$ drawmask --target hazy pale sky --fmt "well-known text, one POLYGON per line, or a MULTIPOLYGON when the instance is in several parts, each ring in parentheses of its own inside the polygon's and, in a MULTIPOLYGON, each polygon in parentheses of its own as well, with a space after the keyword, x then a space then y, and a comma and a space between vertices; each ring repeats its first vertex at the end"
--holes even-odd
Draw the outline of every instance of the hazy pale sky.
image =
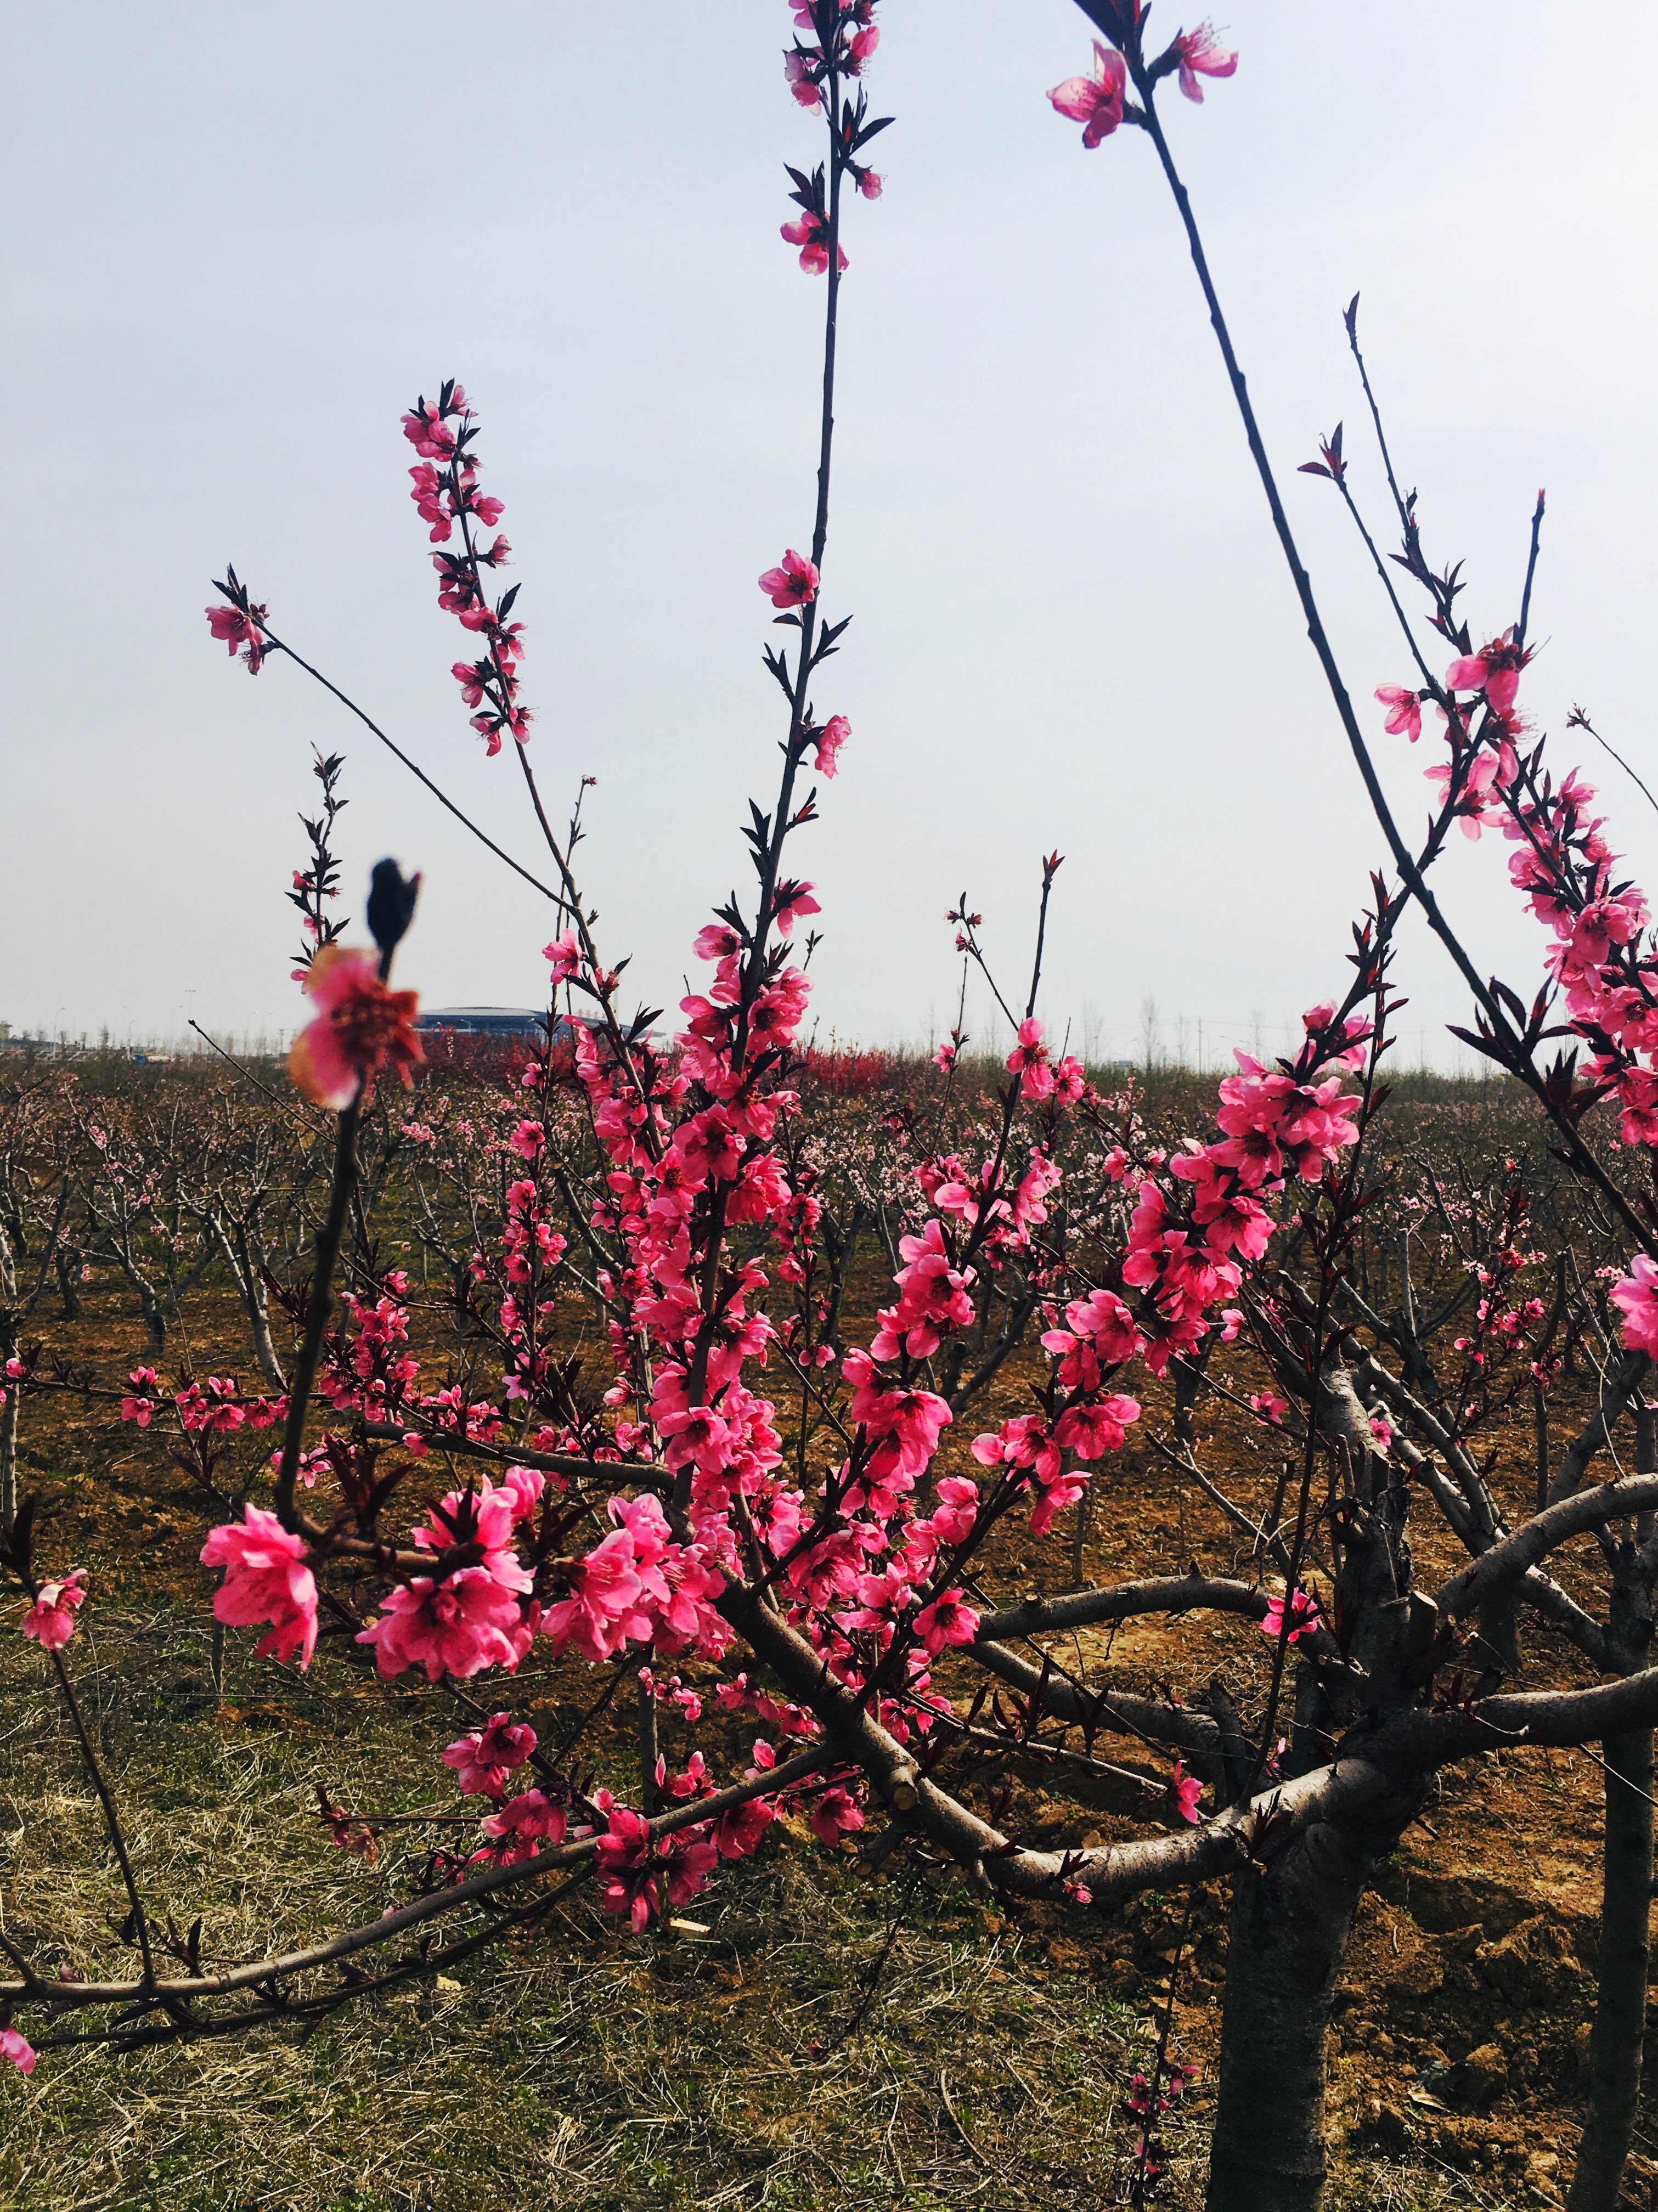
MULTIPOLYGON (((432 0, 9 2, 3 52, 3 374, 15 428, 4 589, 0 1018, 33 1031, 288 1030, 300 1017, 286 901, 313 744, 347 753, 343 845, 350 911, 381 853, 426 870, 428 892, 401 969, 430 1004, 537 1000, 548 915, 307 678, 279 659, 253 681, 207 635, 209 580, 232 558, 273 619, 529 866, 537 855, 513 762, 485 760, 447 673, 461 634, 437 608, 398 418, 416 392, 459 374, 482 414, 488 489, 507 501, 542 784, 558 804, 594 774, 584 862, 606 952, 671 1007, 708 908, 743 881, 741 811, 773 786, 781 700, 759 664, 768 612, 754 578, 811 529, 822 290, 780 241, 788 162, 816 161, 820 131, 786 94, 784 0, 495 1, 461 13, 432 0)), ((1382 851, 1308 647, 1151 149, 1127 130, 1090 155, 1043 91, 1087 64, 1090 29, 1071 0, 888 0, 872 77, 886 197, 851 214, 826 607, 857 617, 817 695, 853 732, 793 865, 820 885, 819 1036, 917 1040, 949 1024, 957 973, 942 913, 965 887, 1010 975, 1026 969, 1041 851, 1060 847, 1044 1011, 1104 1053, 1133 1053, 1152 994, 1168 1046, 1281 1041, 1284 1018, 1342 985, 1346 924, 1382 851)), ((1533 630, 1544 646, 1521 698, 1549 728, 1578 700, 1650 781, 1654 135, 1644 70, 1650 6, 1602 0, 1565 12, 1536 0, 1236 0, 1222 26, 1242 56, 1234 80, 1164 106, 1297 529, 1356 693, 1410 671, 1329 487, 1292 471, 1343 416, 1361 493, 1384 521, 1339 315, 1355 289, 1396 453, 1437 558, 1467 558, 1469 618, 1481 635, 1513 618, 1534 489, 1551 494, 1533 630)), ((1451 857, 1440 890, 1487 968, 1532 986, 1541 951, 1491 837, 1451 857)), ((1440 955, 1414 933, 1400 971, 1409 1056, 1464 1012, 1440 955)), ((1619 769, 1588 761, 1636 873, 1658 878, 1658 820, 1619 769)), ((1426 763, 1367 712, 1406 823, 1424 818, 1426 763)))

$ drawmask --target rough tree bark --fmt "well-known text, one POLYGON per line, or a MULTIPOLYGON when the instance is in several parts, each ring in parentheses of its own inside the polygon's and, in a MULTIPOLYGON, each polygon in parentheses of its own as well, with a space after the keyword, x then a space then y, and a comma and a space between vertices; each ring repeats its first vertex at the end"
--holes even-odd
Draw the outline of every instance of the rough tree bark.
MULTIPOLYGON (((19 1352, 21 1317, 15 1261, 11 1242, 3 1225, 0 1225, 0 1369, 19 1352)), ((9 1526, 16 1510, 16 1462, 20 1391, 14 1387, 3 1390, 3 1403, 0 1405, 0 1519, 9 1526)))
POLYGON ((1649 1957, 1649 1929, 1653 1869, 1653 1737, 1651 1730, 1637 1730, 1606 1740, 1603 1898, 1597 1999, 1589 2047, 1589 2091, 1583 2132, 1568 2202, 1568 2212, 1613 2212, 1631 2143, 1639 2098, 1649 1957))
POLYGON ((206 1218, 236 1286, 248 1319, 256 1358, 267 1382, 279 1391, 287 1388, 283 1369, 270 1328, 266 1295, 261 1273, 262 1255, 253 1249, 242 1223, 228 1220, 216 1210, 206 1218))
POLYGON ((1326 2165, 1322 2128, 1326 2042, 1331 2009, 1365 1872, 1334 1826, 1320 1824, 1263 1869, 1251 1865, 1234 1878, 1216 2123, 1212 2142, 1206 2212, 1313 2212, 1322 2193, 1326 2165))
MULTIPOLYGON (((1649 1960, 1649 1925, 1654 1855, 1654 1739, 1650 1729, 1609 1735, 1602 1746, 1605 1762, 1602 1907, 1596 2003, 1590 2039, 1588 2091, 1583 2131, 1568 2202, 1569 2212, 1614 2212, 1633 2136, 1640 2090, 1649 1960)), ((1625 1674, 1642 1671, 1652 1663, 1652 1597, 1658 1571, 1658 1525, 1650 1513, 1639 1516, 1622 1541, 1602 1540, 1612 1573, 1610 1656, 1625 1674)), ((1658 1468, 1658 1424, 1645 1398, 1636 1399, 1636 1466, 1646 1475, 1658 1468)))

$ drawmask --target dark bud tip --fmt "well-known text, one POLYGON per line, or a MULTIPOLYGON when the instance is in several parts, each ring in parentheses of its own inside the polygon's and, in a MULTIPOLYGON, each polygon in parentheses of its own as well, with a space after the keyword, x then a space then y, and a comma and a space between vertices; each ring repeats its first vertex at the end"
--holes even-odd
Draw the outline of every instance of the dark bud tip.
POLYGON ((412 921, 422 877, 418 872, 405 879, 395 860, 388 858, 377 864, 373 870, 366 911, 368 927, 383 957, 388 957, 406 933, 412 921))

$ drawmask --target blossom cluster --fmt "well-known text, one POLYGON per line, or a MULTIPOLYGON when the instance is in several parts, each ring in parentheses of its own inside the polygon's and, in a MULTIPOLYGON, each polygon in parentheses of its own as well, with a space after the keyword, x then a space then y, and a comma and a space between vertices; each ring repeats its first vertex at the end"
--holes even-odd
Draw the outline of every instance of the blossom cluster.
MULTIPOLYGON (((655 1698, 659 1662, 681 1656, 719 1668, 735 1641, 721 1599, 763 1571, 784 1618, 902 1744, 933 1724, 932 1666, 979 1632, 963 1567, 998 1516, 1023 1493, 1039 1536, 1082 1494, 1090 1465, 1121 1447, 1140 1407, 1115 1382, 1136 1358, 1159 1374, 1216 1325, 1232 1334, 1243 1275, 1261 1260, 1286 1190, 1315 1183, 1357 1134, 1344 1073, 1365 1056, 1369 1024, 1328 1004, 1309 1011, 1298 1059, 1275 1070, 1246 1055, 1219 1088, 1218 1137, 1168 1155, 1114 1152, 1106 1170, 1133 1199, 1111 1281, 1086 1284, 1048 1306, 1049 1379, 1042 1406, 972 1441, 989 1485, 933 1467, 953 1411, 930 1378, 935 1364, 975 1327, 987 1287, 1014 1264, 1057 1287, 1066 1274, 1043 1242, 1061 1171, 1054 1150, 1060 1124, 1099 1103, 1076 1060, 1051 1055, 1033 1016, 1011 1054, 1001 1126, 982 1158, 927 1153, 910 1170, 916 1225, 900 1237, 893 1294, 865 1344, 835 1351, 814 1289, 822 1211, 791 1134, 799 1101, 791 1079, 810 986, 789 955, 799 919, 818 910, 811 884, 774 872, 754 922, 722 914, 699 933, 695 950, 713 973, 681 1002, 684 1024, 670 1051, 618 1042, 599 1020, 575 1023, 573 1076, 607 1167, 590 1213, 612 1374, 604 1425, 557 1414, 553 1276, 566 1250, 545 1205, 552 1095, 543 1078, 534 1115, 507 1099, 495 1146, 505 1192, 497 1240, 468 1269, 501 1348, 505 1389, 531 1413, 530 1452, 573 1451, 610 1486, 600 1540, 574 1554, 558 1549, 583 1509, 558 1503, 568 1477, 520 1466, 433 1505, 359 1638, 389 1678, 416 1668, 434 1680, 516 1670, 540 1636, 597 1665, 638 1654, 655 1698), (838 1370, 848 1446, 812 1490, 786 1461, 774 1402, 755 1386, 779 1348, 806 1371, 838 1370), (774 1319, 767 1292, 785 1285, 794 1310, 774 1319)), ((344 1297, 345 1327, 327 1335, 317 1393, 332 1409, 400 1436, 415 1462, 447 1432, 491 1447, 506 1439, 506 1409, 454 1382, 426 1391, 410 1342, 407 1278, 394 1269, 344 1297)), ((328 1551, 253 1506, 210 1537, 203 1559, 226 1571, 216 1607, 226 1621, 268 1624, 260 1650, 307 1663, 318 1637, 317 1571, 328 1551)), ((606 1903, 635 1918, 683 1900, 726 1844, 689 1832, 660 1850, 635 1814, 612 1806, 601 1849, 606 1903)), ((486 1848, 524 1855, 567 1834, 566 1808, 537 1784, 486 1817, 486 1848)), ((501 1799, 530 1741, 504 1722, 452 1748, 463 1787, 501 1799)), ((301 1465, 304 1482, 329 1472, 359 1502, 374 1486, 362 1456, 383 1448, 325 1434, 301 1465)), ((750 1711, 811 1741, 817 1722, 738 1679, 720 1684, 720 1709, 750 1711)), ((840 1784, 814 1799, 813 1828, 838 1835, 861 1820, 855 1796, 840 1784)), ((174 1393, 179 1422, 240 1414, 237 1392, 174 1393)), ((132 1373, 131 1419, 146 1420, 162 1401, 154 1369, 132 1373)), ((591 971, 572 932, 550 951, 568 976, 591 971)), ((1173 1792, 1182 1818, 1197 1819, 1197 1780, 1177 1773, 1173 1792)), ((757 1834, 769 1814, 757 1796, 741 1830, 757 1834)))
POLYGON ((439 577, 439 605, 454 616, 475 643, 476 658, 455 662, 452 671, 489 757, 500 752, 504 732, 521 744, 528 742, 531 716, 519 696, 523 625, 508 618, 519 589, 514 586, 492 601, 485 574, 502 568, 511 554, 510 543, 496 528, 504 510, 501 501, 478 490, 479 462, 474 443, 480 431, 461 384, 445 379, 435 401, 421 396, 403 418, 404 434, 421 458, 410 471, 412 500, 435 548, 431 558, 439 577), (486 544, 483 532, 495 532, 486 544))
POLYGON ((128 1389, 120 1400, 120 1418, 142 1428, 150 1425, 163 1395, 169 1396, 183 1432, 227 1435, 265 1430, 286 1419, 288 1400, 247 1395, 237 1377, 209 1376, 204 1383, 185 1379, 176 1390, 167 1392, 156 1369, 142 1364, 129 1371, 128 1389))
POLYGON ((792 96, 799 106, 827 118, 832 135, 833 186, 822 166, 809 173, 790 166, 791 198, 802 213, 780 228, 783 240, 798 250, 800 268, 810 276, 827 274, 833 245, 837 273, 846 270, 848 260, 838 240, 832 195, 843 176, 867 199, 879 198, 884 186, 882 174, 855 157, 885 124, 868 121, 862 88, 854 105, 837 106, 839 88, 862 76, 880 43, 880 31, 874 21, 876 0, 792 0, 797 35, 784 56, 786 79, 792 96))
MULTIPOLYGON (((1544 963, 1549 981, 1537 1003, 1532 1026, 1540 1028, 1551 990, 1562 1001, 1569 1028, 1587 1044, 1578 1111, 1604 1097, 1616 1100, 1621 1143, 1658 1151, 1658 947, 1650 933, 1651 909, 1641 887, 1621 875, 1601 817, 1593 812, 1595 788, 1572 768, 1555 784, 1518 708, 1519 685, 1531 653, 1512 628, 1451 662, 1440 684, 1420 690, 1394 684, 1377 688, 1388 732, 1418 741, 1423 707, 1432 702, 1448 745, 1448 759, 1425 772, 1470 839, 1492 827, 1515 848, 1509 860, 1509 879, 1531 913, 1552 933, 1544 963)), ((1610 1293, 1624 1316, 1624 1340, 1634 1350, 1658 1351, 1658 1268, 1643 1255, 1610 1293)), ((1504 1310, 1487 1297, 1479 1306, 1479 1330, 1516 1344, 1542 1315, 1536 1300, 1504 1310)), ((1458 1341, 1473 1364, 1484 1364, 1485 1351, 1474 1337, 1458 1341)))
MULTIPOLYGON (((1126 122, 1142 122, 1143 113, 1127 99, 1130 64, 1121 48, 1094 40, 1094 64, 1090 75, 1066 79, 1047 94, 1058 113, 1084 125, 1083 146, 1092 151, 1126 122)), ((1227 78, 1236 73, 1237 53, 1220 46, 1212 27, 1205 23, 1191 32, 1181 31, 1164 52, 1148 66, 1147 76, 1151 82, 1169 74, 1177 74, 1179 88, 1188 100, 1200 104, 1204 98, 1202 77, 1227 78)))

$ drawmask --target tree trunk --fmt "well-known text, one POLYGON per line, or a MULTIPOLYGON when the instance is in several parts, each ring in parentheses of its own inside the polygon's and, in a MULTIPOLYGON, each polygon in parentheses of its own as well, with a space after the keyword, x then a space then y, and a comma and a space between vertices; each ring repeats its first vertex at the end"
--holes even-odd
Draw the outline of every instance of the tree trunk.
POLYGON ((1206 2212, 1315 2212, 1321 2198, 1326 2167, 1323 2123, 1326 2042, 1331 2007, 1369 1866, 1333 1826, 1321 1822, 1263 1869, 1248 1867, 1234 1878, 1218 2083, 1218 2105, 1211 2154, 1206 2212))
MULTIPOLYGON (((5 1386, 5 1402, 0 1408, 0 1521, 9 1525, 15 1517, 17 1505, 16 1477, 19 1399, 21 1395, 15 1385, 5 1386)), ((15 1338, 0 1330, 0 1364, 15 1354, 15 1338)))
POLYGON ((1285 1849, 1234 1877, 1218 2093, 1205 2212, 1318 2212, 1325 2182, 1324 2103, 1327 2037, 1335 1992, 1345 1962, 1357 1908, 1376 1865, 1395 1848, 1426 1796, 1432 1778, 1399 1776, 1370 1802, 1335 1820, 1318 1821, 1285 1849))
POLYGON ((1631 2143, 1639 2095, 1647 1995, 1653 1863, 1653 1733, 1649 1729, 1607 1738, 1603 1747, 1606 1763, 1602 1917, 1597 2000, 1589 2048, 1589 2087, 1585 2124, 1568 2203, 1568 2212, 1613 2212, 1631 2143))
MULTIPOLYGON (((0 1407, 0 1517, 9 1528, 16 1510, 16 1462, 20 1389, 0 1380, 4 1402, 0 1407)), ((17 1291, 12 1241, 0 1224, 0 1369, 17 1355, 20 1339, 20 1314, 16 1304, 17 1291)))
POLYGON ((270 1329, 266 1297, 258 1261, 240 1224, 233 1232, 216 1214, 210 1219, 213 1234, 234 1279, 247 1315, 256 1357, 266 1382, 278 1392, 286 1389, 286 1378, 270 1329))

